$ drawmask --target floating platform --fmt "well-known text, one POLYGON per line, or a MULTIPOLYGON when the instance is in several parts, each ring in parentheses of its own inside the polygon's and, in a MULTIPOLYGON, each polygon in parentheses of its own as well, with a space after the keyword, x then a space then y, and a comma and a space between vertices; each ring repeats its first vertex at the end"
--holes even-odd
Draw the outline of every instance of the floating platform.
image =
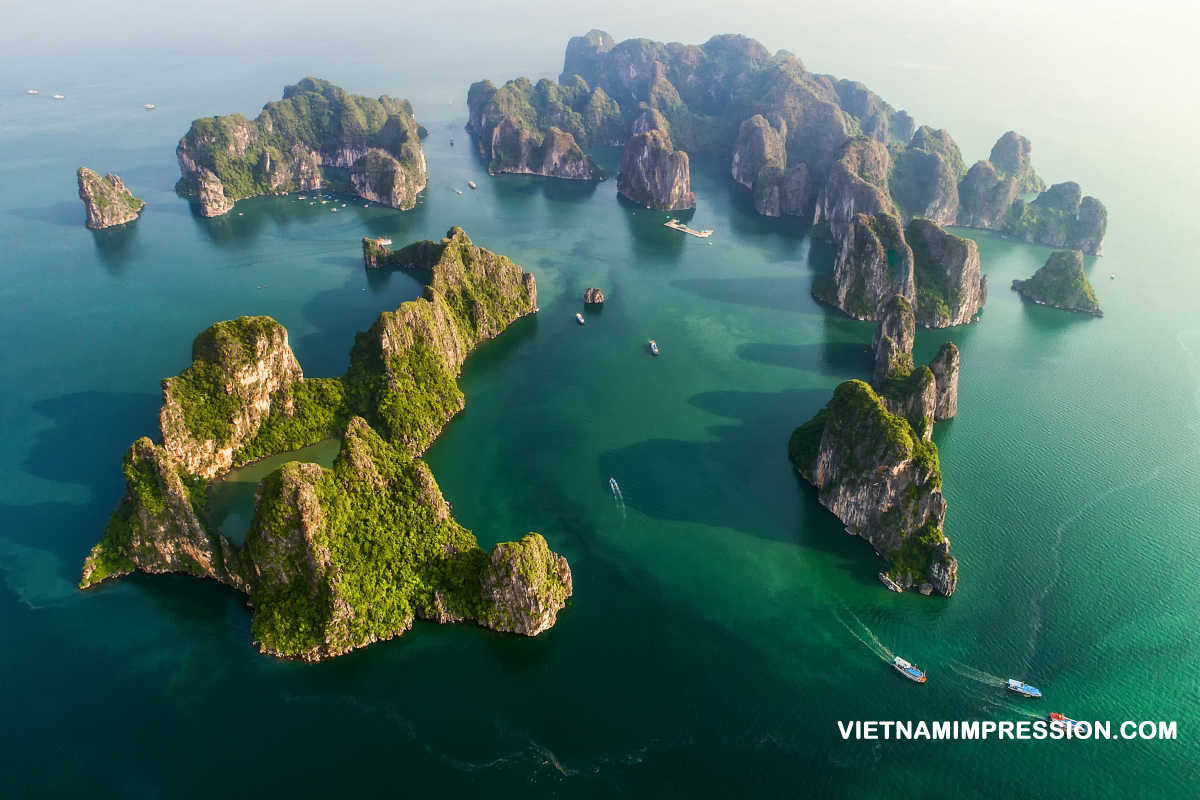
POLYGON ((664 223, 665 226, 700 238, 706 238, 712 235, 714 231, 710 229, 706 230, 699 230, 693 229, 682 223, 677 219, 673 218, 664 223))

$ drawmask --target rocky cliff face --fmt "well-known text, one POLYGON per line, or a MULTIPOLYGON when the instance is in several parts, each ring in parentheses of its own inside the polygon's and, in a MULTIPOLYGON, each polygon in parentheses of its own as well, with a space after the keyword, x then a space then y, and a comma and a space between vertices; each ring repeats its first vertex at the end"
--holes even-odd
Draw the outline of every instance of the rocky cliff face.
POLYGON ((1083 254, 1078 250, 1063 250, 1052 253, 1043 266, 1028 280, 1013 280, 1012 288, 1035 303, 1086 313, 1099 317, 1103 316, 1093 289, 1083 267, 1083 254))
POLYGON ((104 539, 94 547, 84 564, 80 586, 85 588, 108 578, 124 575, 136 569, 151 573, 184 572, 228 582, 225 557, 231 546, 222 536, 208 531, 201 523, 193 506, 193 495, 182 479, 186 476, 165 450, 144 437, 133 444, 124 459, 126 492, 106 529, 104 539))
POLYGON ((873 338, 872 349, 876 358, 873 385, 878 386, 892 378, 906 375, 913 370, 912 350, 914 345, 916 325, 910 301, 902 295, 897 294, 892 297, 884 307, 884 312, 880 318, 873 338))
MULTIPOLYGON (((607 176, 590 157, 584 154, 572 136, 552 126, 542 137, 515 118, 505 117, 491 131, 491 138, 485 156, 492 156, 488 168, 489 174, 507 173, 526 174, 577 180, 604 180, 607 176)), ((481 150, 485 144, 481 139, 481 150)))
POLYGON ((940 421, 952 418, 956 415, 960 361, 960 353, 958 347, 952 343, 948 342, 942 345, 929 367, 934 376, 936 384, 936 399, 934 419, 940 421))
POLYGON ((1075 182, 1065 182, 1052 186, 1028 204, 1018 198, 1009 209, 1005 227, 1009 233, 1025 240, 1050 246, 1077 249, 1092 255, 1098 255, 1106 232, 1107 214, 1103 203, 1092 197, 1082 197, 1081 187, 1075 182))
POLYGON ((756 210, 766 216, 778 217, 782 215, 801 216, 811 213, 813 194, 807 165, 801 160, 789 167, 783 136, 761 115, 756 115, 742 123, 733 153, 731 171, 734 180, 753 190, 756 210))
POLYGON ((222 215, 234 207, 234 202, 226 197, 222 183, 212 171, 206 169, 202 169, 193 174, 198 186, 198 196, 200 212, 202 216, 211 218, 222 215))
POLYGON ((193 343, 193 364, 179 376, 163 382, 164 405, 159 415, 164 447, 170 458, 189 474, 209 480, 232 467, 235 453, 255 435, 270 409, 272 394, 302 379, 302 372, 288 344, 286 329, 269 317, 243 317, 236 320, 218 323, 199 335, 193 343))
POLYGON ((585 292, 584 299, 584 304, 602 304, 604 301, 603 291, 598 288, 587 288, 585 292))
POLYGON ((216 216, 230 210, 234 200, 261 194, 320 188, 323 184, 319 166, 333 166, 354 169, 358 175, 351 185, 364 196, 400 208, 411 208, 413 188, 425 186, 425 162, 419 140, 425 130, 417 124, 410 103, 385 95, 375 99, 349 94, 325 81, 308 78, 284 89, 284 100, 267 104, 253 122, 240 115, 196 119, 176 150, 181 177, 176 190, 184 195, 198 195, 203 216, 216 216))
POLYGON ((669 137, 661 131, 654 130, 633 137, 623 151, 618 179, 618 192, 633 202, 661 211, 683 210, 695 208, 695 200, 690 188, 689 158, 685 152, 673 150, 669 137))
POLYGON ((918 129, 907 147, 897 149, 892 159, 888 185, 892 199, 905 217, 925 217, 940 225, 954 225, 957 218, 960 204, 958 185, 966 172, 958 146, 947 131, 922 126, 918 129))
POLYGON ((813 294, 858 319, 877 319, 892 296, 901 295, 914 302, 915 290, 912 250, 906 242, 900 220, 892 214, 878 213, 872 216, 860 213, 850 219, 841 238, 832 276, 827 280, 814 280, 813 294))
POLYGON ((819 489, 818 500, 845 523, 847 532, 866 538, 888 562, 888 575, 903 586, 927 580, 944 595, 953 594, 957 580, 957 564, 949 554, 948 541, 942 531, 946 507, 935 445, 917 434, 907 420, 888 411, 880 397, 867 383, 849 380, 838 387, 829 405, 793 433, 788 451, 799 472, 819 489))
POLYGON ((354 162, 350 175, 350 183, 355 193, 362 198, 403 210, 415 207, 417 195, 427 184, 425 159, 421 150, 417 147, 409 160, 415 168, 406 168, 401 162, 382 150, 370 150, 354 162))
POLYGON ((1016 178, 1003 178, 990 161, 981 161, 973 165, 960 184, 958 192, 960 202, 958 218, 958 225, 993 230, 1003 230, 1009 209, 1018 196, 1018 187, 1016 178))
POLYGON ((909 223, 905 231, 905 239, 912 248, 917 288, 915 310, 917 323, 925 327, 937 328, 970 323, 986 303, 986 277, 981 274, 978 246, 971 240, 948 233, 930 220, 918 218, 909 223))
POLYGON ((786 163, 786 155, 783 141, 779 134, 762 115, 755 115, 741 124, 732 159, 731 173, 734 180, 749 188, 753 189, 758 182, 762 169, 769 167, 777 168, 781 175, 786 163))
POLYGON ((135 220, 145 204, 128 190, 119 177, 111 173, 102 178, 99 174, 85 167, 80 167, 77 172, 79 194, 87 215, 87 227, 94 229, 101 229, 135 220))
POLYGON ((550 551, 544 538, 537 533, 529 533, 518 542, 497 544, 480 578, 484 610, 479 619, 480 624, 495 630, 533 636, 551 627, 573 591, 572 578, 566 559, 550 551))
POLYGON ((895 215, 896 211, 888 193, 887 180, 889 169, 889 155, 886 147, 872 139, 857 137, 846 144, 838 160, 833 164, 829 176, 818 197, 814 219, 816 225, 826 224, 834 242, 843 240, 856 214, 873 215, 883 213, 895 215))
POLYGON ((1032 145, 1029 139, 1013 131, 1008 131, 998 140, 991 150, 989 160, 1001 176, 1014 179, 1018 194, 1043 191, 1045 183, 1034 171, 1032 164, 1032 145))

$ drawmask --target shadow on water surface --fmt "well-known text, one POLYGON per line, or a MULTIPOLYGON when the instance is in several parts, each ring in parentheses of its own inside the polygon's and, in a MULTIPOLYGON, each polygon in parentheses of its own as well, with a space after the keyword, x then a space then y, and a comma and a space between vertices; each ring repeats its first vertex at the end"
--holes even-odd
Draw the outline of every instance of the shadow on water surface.
POLYGON ((109 272, 114 275, 122 273, 130 261, 132 253, 130 249, 136 236, 136 221, 130 223, 92 231, 94 244, 99 258, 109 272))

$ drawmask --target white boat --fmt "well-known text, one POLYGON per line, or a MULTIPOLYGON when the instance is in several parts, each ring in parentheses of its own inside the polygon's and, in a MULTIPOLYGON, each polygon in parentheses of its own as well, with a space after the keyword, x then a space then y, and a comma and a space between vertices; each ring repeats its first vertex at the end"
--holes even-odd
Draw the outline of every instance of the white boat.
POLYGON ((64 99, 64 96, 60 94, 54 94, 56 95, 52 95, 53 99, 60 100, 64 99))
POLYGON ((652 354, 656 356, 659 355, 659 348, 654 340, 649 340, 649 346, 652 354))
POLYGON ((1013 679, 1007 679, 1007 688, 1012 691, 1027 697, 1034 698, 1038 698, 1042 697, 1042 693, 1039 689, 1021 681, 1013 679))
POLYGON ((470 180, 468 184, 471 189, 476 189, 477 187, 475 183, 476 182, 471 181, 470 180))
POLYGON ((922 683, 926 682, 926 674, 904 659, 897 656, 894 658, 893 665, 896 670, 912 681, 922 683))
POLYGON ((375 244, 381 247, 391 245, 393 242, 393 240, 389 238, 375 238, 375 244))
POLYGON ((146 104, 142 107, 147 110, 153 110, 157 107, 153 104, 146 104))
POLYGON ((32 95, 37 95, 39 91, 32 89, 31 89, 27 91, 27 94, 32 95))
POLYGON ((583 314, 577 313, 575 316, 579 324, 581 325, 585 324, 585 320, 582 315, 583 314))

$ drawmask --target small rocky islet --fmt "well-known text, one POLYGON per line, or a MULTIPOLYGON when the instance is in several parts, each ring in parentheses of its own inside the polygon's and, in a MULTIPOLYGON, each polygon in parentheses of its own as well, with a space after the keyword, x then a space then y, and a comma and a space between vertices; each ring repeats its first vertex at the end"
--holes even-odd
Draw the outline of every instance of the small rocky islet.
POLYGON ((1043 266, 1028 280, 1013 280, 1012 289, 1037 304, 1090 314, 1099 317, 1103 315, 1091 284, 1084 270, 1083 252, 1076 250, 1061 250, 1052 253, 1043 266))
POLYGON ((537 308, 535 279, 510 260, 477 247, 456 227, 440 242, 417 243, 430 278, 424 297, 382 314, 370 330, 356 335, 348 371, 341 379, 306 379, 289 346, 286 329, 268 317, 244 317, 212 326, 195 339, 192 366, 162 384, 161 444, 139 438, 124 457, 126 492, 84 565, 81 588, 134 571, 179 572, 212 578, 246 593, 254 612, 251 632, 262 652, 314 662, 405 633, 417 617, 446 623, 472 619, 492 629, 534 636, 551 626, 573 590, 570 568, 536 532, 482 551, 472 534, 456 523, 421 455, 465 401, 454 380, 471 349, 537 308), (288 462, 263 479, 256 495, 254 516, 244 543, 239 547, 208 525, 207 486, 234 466, 331 438, 340 437, 342 446, 331 470, 307 463, 288 462))
POLYGON ((117 175, 110 173, 103 177, 96 172, 86 167, 80 167, 77 171, 77 180, 80 198, 84 206, 86 217, 86 227, 98 230, 131 222, 137 218, 145 205, 144 201, 134 197, 117 175))

